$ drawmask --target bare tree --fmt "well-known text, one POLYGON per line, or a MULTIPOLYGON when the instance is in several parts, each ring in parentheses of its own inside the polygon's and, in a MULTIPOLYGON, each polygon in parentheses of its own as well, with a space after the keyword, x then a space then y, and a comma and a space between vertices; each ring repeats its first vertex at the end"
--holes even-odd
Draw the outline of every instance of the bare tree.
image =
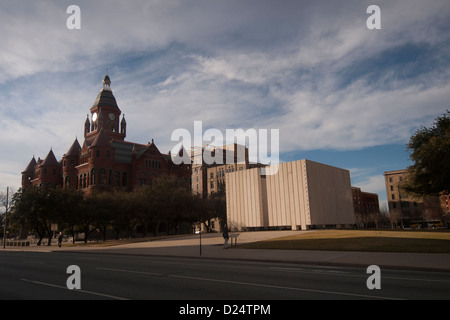
POLYGON ((389 213, 389 219, 391 223, 391 227, 394 228, 394 224, 396 229, 398 226, 398 221, 401 220, 401 210, 397 208, 394 209, 391 209, 389 213))
POLYGON ((0 194, 0 209, 2 212, 6 211, 6 206, 8 203, 8 209, 11 205, 11 202, 14 191, 11 189, 9 189, 9 194, 8 201, 6 201, 7 199, 7 192, 5 191, 6 192, 1 191, 0 194))
POLYGON ((381 214, 379 211, 375 211, 377 212, 372 212, 368 215, 370 215, 370 220, 375 224, 375 228, 378 229, 379 227, 380 220, 382 219, 381 214))
POLYGON ((1 227, 0 234, 3 236, 5 220, 5 215, 6 211, 10 209, 13 195, 14 194, 14 190, 10 188, 8 192, 4 191, 0 191, 0 204, 1 220, 0 218, 1 223, 1 227))

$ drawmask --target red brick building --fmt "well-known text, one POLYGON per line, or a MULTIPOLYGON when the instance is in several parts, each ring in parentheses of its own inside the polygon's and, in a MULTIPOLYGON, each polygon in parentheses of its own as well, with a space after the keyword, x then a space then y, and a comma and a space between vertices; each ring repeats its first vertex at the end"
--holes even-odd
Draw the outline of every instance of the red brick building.
POLYGON ((103 87, 90 109, 91 117, 87 116, 84 126, 84 141, 82 145, 76 139, 61 160, 57 160, 52 150, 48 154, 44 160, 33 158, 22 173, 22 188, 25 189, 32 185, 51 187, 60 185, 60 186, 83 190, 87 194, 95 190, 103 191, 107 190, 122 189, 130 190, 139 185, 151 185, 154 179, 161 176, 175 176, 185 182, 189 187, 191 176, 191 166, 187 164, 178 165, 174 164, 170 154, 162 154, 155 145, 153 141, 143 144, 125 141, 127 128, 125 116, 120 120, 121 113, 110 87, 111 81, 107 74, 103 80, 103 87))
POLYGON ((378 194, 366 192, 362 191, 359 187, 352 187, 353 202, 355 214, 367 215, 375 213, 380 213, 379 202, 378 194))

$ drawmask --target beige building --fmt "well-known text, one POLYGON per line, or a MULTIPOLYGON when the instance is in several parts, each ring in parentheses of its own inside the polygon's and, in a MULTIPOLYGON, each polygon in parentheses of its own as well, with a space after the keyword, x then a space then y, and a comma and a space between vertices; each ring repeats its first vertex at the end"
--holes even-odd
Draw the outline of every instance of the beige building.
POLYGON ((401 189, 402 182, 406 179, 408 174, 406 169, 400 170, 388 171, 384 173, 389 211, 391 218, 395 218, 401 226, 409 227, 410 223, 415 220, 428 220, 442 217, 442 215, 445 211, 445 207, 449 204, 445 202, 446 196, 440 198, 436 196, 414 197, 408 194, 401 189))
MULTIPOLYGON (((193 148, 191 153, 192 167, 192 175, 191 179, 192 187, 192 192, 206 197, 211 194, 225 191, 225 176, 229 173, 246 170, 251 168, 262 167, 265 165, 249 162, 249 156, 248 149, 244 146, 236 143, 218 147, 214 147, 206 146, 193 148), (212 158, 215 160, 211 163, 212 158)), ((211 230, 221 232, 221 225, 217 218, 210 221, 211 230)), ((202 231, 206 231, 205 226, 201 225, 202 231)))
POLYGON ((191 153, 192 165, 192 176, 191 180, 192 186, 192 190, 194 194, 200 194, 205 197, 213 192, 218 192, 225 183, 225 173, 248 169, 251 165, 248 159, 248 148, 237 144, 232 144, 219 147, 208 147, 206 146, 193 148, 191 153), (211 157, 215 159, 214 163, 209 163, 207 157, 211 157))
POLYGON ((244 170, 226 174, 227 223, 230 230, 254 230, 274 228, 289 228, 293 230, 332 226, 342 227, 355 224, 355 220, 349 171, 308 160, 300 160, 291 162, 279 164, 278 169, 274 166, 244 170))

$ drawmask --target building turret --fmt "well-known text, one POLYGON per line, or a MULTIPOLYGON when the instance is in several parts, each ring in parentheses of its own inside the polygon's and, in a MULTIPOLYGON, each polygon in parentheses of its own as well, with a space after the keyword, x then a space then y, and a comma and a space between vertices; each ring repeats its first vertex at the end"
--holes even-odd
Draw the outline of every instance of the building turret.
POLYGON ((87 135, 90 131, 90 125, 89 116, 88 114, 85 122, 84 135, 85 139, 87 135))
POLYGON ((22 189, 24 190, 32 185, 32 182, 30 182, 34 179, 34 175, 37 163, 34 156, 33 157, 25 169, 22 173, 22 189))
POLYGON ((89 188, 92 189, 103 190, 108 189, 112 187, 112 169, 114 165, 114 148, 111 144, 111 140, 103 129, 100 129, 100 131, 93 142, 89 148, 89 152, 90 156, 89 161, 89 167, 90 179, 89 188))
POLYGON ((68 151, 63 157, 63 184, 65 188, 69 188, 68 187, 76 189, 77 187, 77 171, 76 166, 78 166, 80 161, 81 147, 77 139, 76 138, 72 145, 68 151))
POLYGON ((90 145, 95 139, 99 132, 103 129, 106 135, 111 139, 122 141, 124 141, 126 135, 125 131, 126 124, 120 123, 120 117, 121 113, 111 89, 111 82, 110 78, 107 74, 103 80, 103 85, 102 89, 97 96, 90 110, 91 114, 90 130, 88 133, 86 129, 87 124, 85 124, 85 138, 90 145), (123 129, 120 128, 121 124, 123 129))
POLYGON ((44 160, 39 166, 39 175, 38 177, 40 186, 49 187, 54 187, 61 184, 62 180, 61 173, 61 168, 60 164, 57 160, 52 150, 50 151, 44 160))
POLYGON ((121 123, 121 128, 120 132, 125 138, 126 134, 126 128, 127 124, 125 118, 125 114, 123 114, 123 117, 121 123))

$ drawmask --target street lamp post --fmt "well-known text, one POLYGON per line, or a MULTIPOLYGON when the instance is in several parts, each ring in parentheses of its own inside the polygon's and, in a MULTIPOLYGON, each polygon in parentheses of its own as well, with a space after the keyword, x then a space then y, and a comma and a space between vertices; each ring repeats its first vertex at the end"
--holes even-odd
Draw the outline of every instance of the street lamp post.
POLYGON ((6 205, 4 221, 4 232, 3 245, 4 250, 6 246, 6 231, 7 217, 8 207, 9 191, 9 187, 7 187, 7 188, 6 205))

